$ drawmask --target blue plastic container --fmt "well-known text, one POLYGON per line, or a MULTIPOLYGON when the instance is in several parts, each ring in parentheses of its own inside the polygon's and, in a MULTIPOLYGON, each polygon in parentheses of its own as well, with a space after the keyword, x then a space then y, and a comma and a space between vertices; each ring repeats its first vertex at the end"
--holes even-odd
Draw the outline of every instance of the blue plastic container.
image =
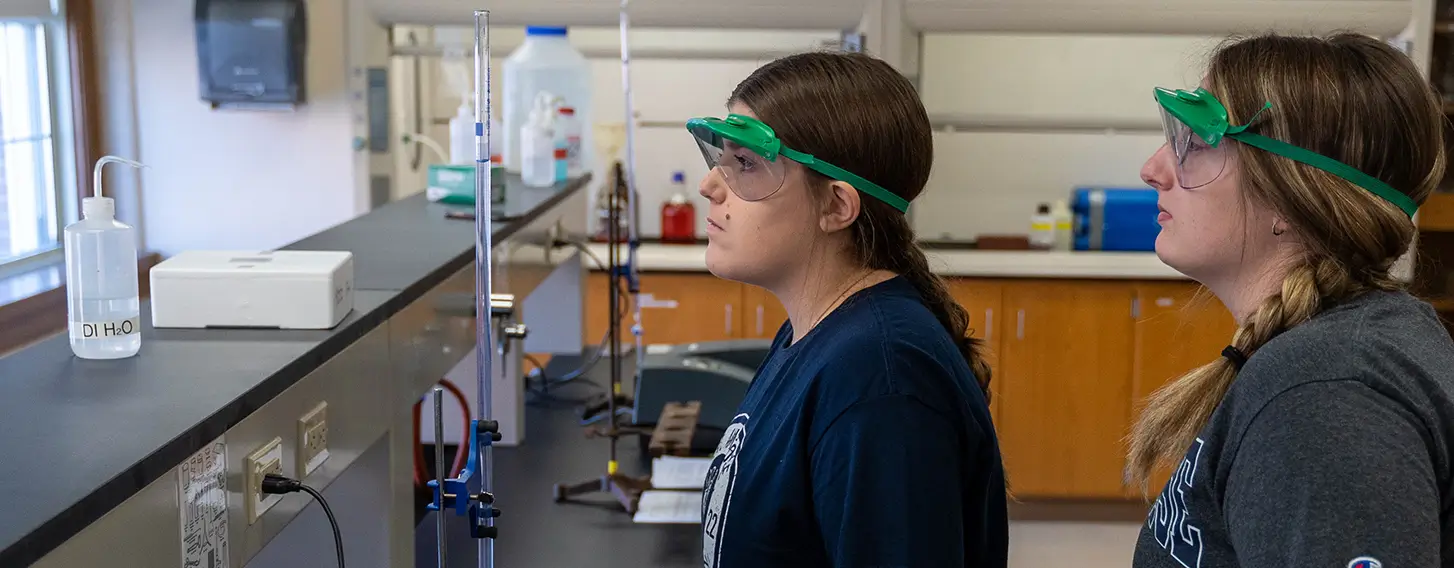
POLYGON ((1161 229, 1158 221, 1157 190, 1149 188, 1078 187, 1073 190, 1071 207, 1073 216, 1074 249, 1085 251, 1154 251, 1156 238, 1161 229))

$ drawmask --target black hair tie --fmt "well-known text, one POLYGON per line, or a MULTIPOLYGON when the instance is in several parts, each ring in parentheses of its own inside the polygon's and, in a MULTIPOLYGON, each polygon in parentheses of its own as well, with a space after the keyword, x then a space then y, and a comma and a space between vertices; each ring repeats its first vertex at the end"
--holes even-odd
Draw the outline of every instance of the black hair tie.
POLYGON ((1228 344, 1221 352, 1221 355, 1229 360, 1234 366, 1237 371, 1240 371, 1247 361, 1247 356, 1240 350, 1228 344))

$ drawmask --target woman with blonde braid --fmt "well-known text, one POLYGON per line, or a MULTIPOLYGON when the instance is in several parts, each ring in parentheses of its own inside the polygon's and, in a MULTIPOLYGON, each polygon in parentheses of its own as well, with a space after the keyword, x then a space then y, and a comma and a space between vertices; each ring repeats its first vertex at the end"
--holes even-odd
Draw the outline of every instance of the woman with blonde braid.
POLYGON ((1169 140, 1143 167, 1142 178, 1160 191, 1161 231, 1155 247, 1161 260, 1204 285, 1232 311, 1239 327, 1221 357, 1169 384, 1150 397, 1130 437, 1130 478, 1143 484, 1160 464, 1178 467, 1151 512, 1136 549, 1136 568, 1237 566, 1357 568, 1454 566, 1454 344, 1431 307, 1403 292, 1389 272, 1416 234, 1412 216, 1443 176, 1446 163, 1440 102, 1408 58, 1377 39, 1349 34, 1324 38, 1263 36, 1227 44, 1213 55, 1200 89, 1155 91, 1169 140))

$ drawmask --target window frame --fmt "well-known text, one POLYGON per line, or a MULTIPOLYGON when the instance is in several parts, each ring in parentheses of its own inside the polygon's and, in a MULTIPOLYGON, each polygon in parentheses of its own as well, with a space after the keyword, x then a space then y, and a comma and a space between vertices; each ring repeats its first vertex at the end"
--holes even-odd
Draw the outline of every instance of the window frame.
POLYGON ((12 19, 7 21, 41 24, 44 30, 47 86, 49 97, 49 120, 51 153, 54 157, 52 174, 56 182, 51 198, 56 202, 56 213, 53 223, 57 238, 53 246, 17 256, 0 258, 0 278, 28 272, 47 265, 64 261, 63 228, 79 216, 79 201, 87 189, 82 184, 81 165, 92 160, 86 150, 93 147, 90 138, 95 129, 83 129, 78 113, 94 107, 82 102, 94 98, 94 82, 86 81, 86 58, 78 56, 90 42, 89 36, 93 27, 90 21, 90 0, 62 0, 57 3, 58 13, 52 17, 33 19, 12 19))

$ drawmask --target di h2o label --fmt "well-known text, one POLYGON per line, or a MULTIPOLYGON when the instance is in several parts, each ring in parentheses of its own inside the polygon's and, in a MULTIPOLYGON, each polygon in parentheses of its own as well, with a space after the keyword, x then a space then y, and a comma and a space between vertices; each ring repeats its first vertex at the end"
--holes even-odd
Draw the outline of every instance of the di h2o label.
POLYGON ((86 339, 100 339, 121 337, 140 333, 140 317, 136 316, 128 319, 104 322, 81 322, 75 321, 71 322, 73 332, 81 338, 86 339))

